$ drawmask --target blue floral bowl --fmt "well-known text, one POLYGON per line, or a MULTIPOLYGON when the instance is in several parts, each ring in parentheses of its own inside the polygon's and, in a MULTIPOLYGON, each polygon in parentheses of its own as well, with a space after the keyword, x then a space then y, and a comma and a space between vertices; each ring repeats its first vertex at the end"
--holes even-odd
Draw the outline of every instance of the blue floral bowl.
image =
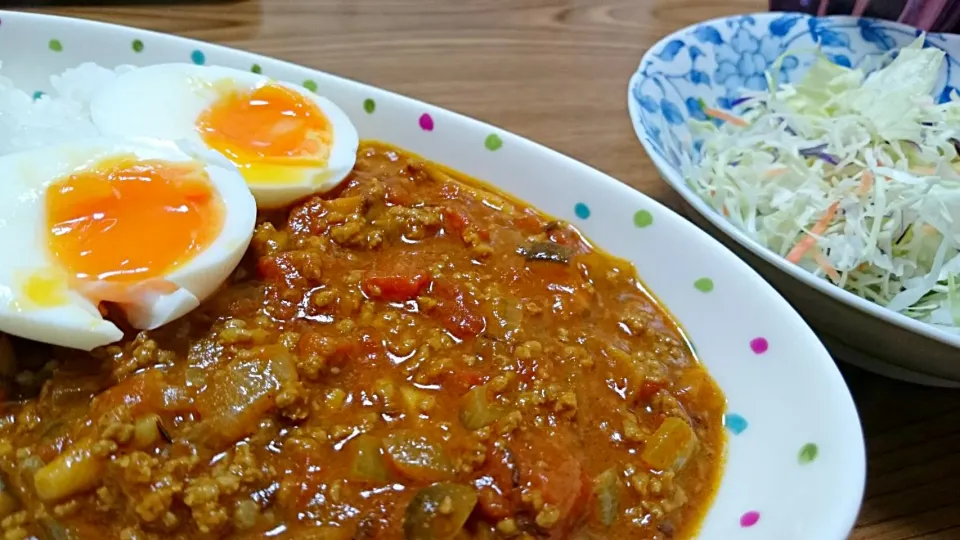
MULTIPOLYGON (((795 82, 812 63, 818 45, 833 62, 853 68, 912 42, 921 34, 917 29, 893 22, 849 17, 814 17, 797 13, 764 13, 711 20, 679 31, 661 40, 645 54, 629 85, 628 105, 635 132, 664 179, 683 197, 690 217, 727 245, 763 274, 818 331, 837 357, 890 376, 922 383, 960 386, 960 333, 953 334, 895 313, 845 291, 800 269, 746 236, 708 206, 685 184, 683 167, 697 161, 701 142, 689 130, 690 119, 705 120, 702 102, 726 109, 747 90, 766 90, 765 73, 781 55, 787 54, 781 65, 780 81, 795 82)), ((948 54, 936 90, 942 100, 960 85, 960 35, 928 34, 925 45, 942 49, 948 54)))

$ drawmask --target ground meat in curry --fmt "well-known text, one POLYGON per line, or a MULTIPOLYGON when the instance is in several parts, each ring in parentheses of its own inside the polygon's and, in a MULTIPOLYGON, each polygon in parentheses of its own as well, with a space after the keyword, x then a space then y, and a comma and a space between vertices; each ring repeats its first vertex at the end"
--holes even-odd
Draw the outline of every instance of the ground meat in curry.
POLYGON ((694 358, 678 327, 643 290, 631 265, 596 250, 571 227, 480 185, 388 146, 362 144, 354 172, 335 193, 310 199, 283 212, 262 215, 246 259, 220 292, 195 312, 157 331, 130 333, 124 341, 89 354, 3 338, 0 342, 4 402, 0 419, 0 538, 7 540, 237 538, 383 539, 606 538, 678 539, 693 535, 718 483, 723 455, 722 394, 694 358))

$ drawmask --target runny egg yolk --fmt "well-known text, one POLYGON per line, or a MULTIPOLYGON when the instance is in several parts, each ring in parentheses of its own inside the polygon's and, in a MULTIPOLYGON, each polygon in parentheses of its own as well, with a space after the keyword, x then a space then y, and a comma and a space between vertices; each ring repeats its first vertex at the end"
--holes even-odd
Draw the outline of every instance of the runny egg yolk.
POLYGON ((329 158, 333 137, 333 128, 321 109, 315 103, 296 91, 276 84, 267 84, 251 90, 223 89, 219 98, 198 117, 196 125, 201 137, 207 145, 225 155, 250 179, 245 169, 254 169, 259 166, 296 165, 324 165, 329 158))
POLYGON ((155 160, 139 160, 133 155, 108 159, 80 172, 53 182, 46 190, 46 215, 49 247, 56 260, 74 279, 128 283, 162 277, 183 264, 211 245, 221 232, 224 219, 223 203, 214 189, 204 168, 198 163, 155 160))

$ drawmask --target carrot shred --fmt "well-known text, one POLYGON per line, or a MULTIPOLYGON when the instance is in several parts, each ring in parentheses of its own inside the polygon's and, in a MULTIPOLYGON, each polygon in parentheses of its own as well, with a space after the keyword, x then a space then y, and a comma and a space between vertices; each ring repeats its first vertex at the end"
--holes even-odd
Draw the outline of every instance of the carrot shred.
POLYGON ((829 206, 825 214, 811 227, 810 232, 793 247, 786 257, 787 260, 795 264, 801 260, 805 253, 815 246, 816 242, 816 237, 822 234, 827 228, 834 217, 838 208, 839 200, 829 206))
POLYGON ((865 170, 862 176, 860 184, 856 191, 857 194, 862 196, 868 194, 872 188, 875 180, 874 174, 869 170, 865 170))
POLYGON ((749 123, 742 119, 732 114, 707 106, 705 102, 700 98, 698 102, 702 110, 706 116, 732 124, 737 126, 744 127, 749 126, 749 123))
POLYGON ((822 269, 831 280, 835 282, 839 282, 841 278, 840 274, 834 267, 824 253, 818 248, 814 247, 814 259, 820 269, 822 269))
POLYGON ((764 174, 764 178, 769 179, 777 177, 787 173, 790 170, 786 167, 779 167, 775 168, 768 169, 764 174))
POLYGON ((717 119, 740 127, 746 127, 750 124, 741 118, 738 117, 720 110, 709 107, 704 107, 703 112, 709 117, 717 119))

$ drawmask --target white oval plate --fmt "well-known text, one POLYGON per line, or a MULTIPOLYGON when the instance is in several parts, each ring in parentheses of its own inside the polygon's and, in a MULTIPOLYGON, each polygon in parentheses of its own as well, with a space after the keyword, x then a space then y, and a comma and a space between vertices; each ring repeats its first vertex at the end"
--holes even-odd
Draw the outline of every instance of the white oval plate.
POLYGON ((122 64, 145 65, 164 62, 193 62, 259 70, 275 78, 305 85, 332 99, 351 117, 362 137, 391 143, 489 182, 551 214, 572 222, 604 249, 634 262, 642 279, 682 323, 698 353, 729 399, 727 422, 730 433, 726 468, 719 492, 698 537, 719 540, 760 539, 830 540, 845 538, 853 524, 862 498, 865 476, 864 444, 856 410, 839 372, 819 341, 791 307, 749 267, 704 233, 665 207, 602 173, 530 141, 460 115, 389 92, 274 59, 168 35, 93 22, 30 14, 0 12, 0 74, 11 77, 19 87, 49 92, 49 76, 88 60, 110 67, 122 64))

